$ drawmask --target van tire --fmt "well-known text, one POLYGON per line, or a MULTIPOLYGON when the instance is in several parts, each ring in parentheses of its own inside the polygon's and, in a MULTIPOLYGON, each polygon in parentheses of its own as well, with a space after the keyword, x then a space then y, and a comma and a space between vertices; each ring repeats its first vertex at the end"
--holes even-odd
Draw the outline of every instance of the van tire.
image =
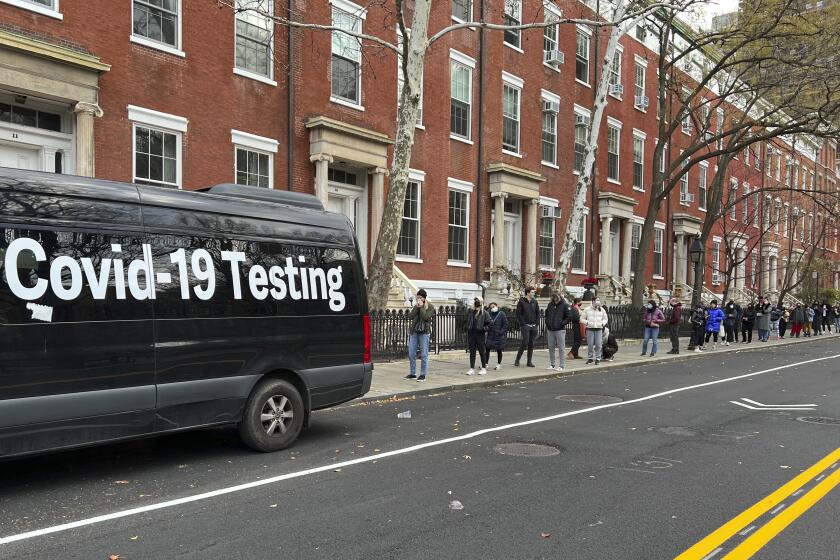
POLYGON ((287 380, 269 378, 262 381, 254 388, 247 402, 243 418, 238 427, 239 434, 244 443, 252 449, 263 452, 273 452, 289 447, 297 438, 303 426, 305 417, 305 407, 299 391, 287 380))

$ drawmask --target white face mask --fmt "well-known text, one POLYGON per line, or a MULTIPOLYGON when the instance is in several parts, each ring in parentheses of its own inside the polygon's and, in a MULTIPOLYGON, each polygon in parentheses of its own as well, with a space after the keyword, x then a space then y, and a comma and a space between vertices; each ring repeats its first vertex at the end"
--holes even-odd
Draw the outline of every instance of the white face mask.
POLYGON ((493 312, 494 313, 498 311, 498 308, 494 306, 490 308, 491 312, 493 312))

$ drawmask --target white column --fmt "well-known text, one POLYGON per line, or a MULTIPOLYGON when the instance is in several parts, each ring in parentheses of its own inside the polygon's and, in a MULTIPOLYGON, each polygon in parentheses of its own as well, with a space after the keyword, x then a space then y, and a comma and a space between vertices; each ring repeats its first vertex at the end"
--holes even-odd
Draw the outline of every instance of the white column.
POLYGON ((384 179, 388 172, 385 168, 377 167, 371 171, 371 223, 370 227, 372 252, 375 249, 383 215, 385 202, 384 197, 384 179))
POLYGON ((505 229, 504 224, 505 200, 508 196, 504 193, 495 193, 492 195, 495 200, 494 205, 494 238, 493 245, 494 259, 493 266, 496 268, 505 266, 507 263, 506 248, 505 229))
POLYGON ((75 173, 81 176, 94 177, 95 169, 94 118, 103 116, 103 111, 97 104, 80 102, 75 105, 74 110, 76 117, 76 166, 75 173))
POLYGON ((318 154, 310 157, 310 161, 315 163, 315 194, 321 201, 325 208, 327 207, 328 189, 328 174, 329 164, 333 162, 332 156, 325 154, 318 154))
POLYGON ((762 295, 769 293, 771 290, 769 269, 770 271, 770 257, 766 255, 762 255, 761 260, 760 268, 761 272, 761 287, 762 295))
POLYGON ((687 267, 686 251, 685 234, 680 233, 676 235, 676 269, 674 273, 675 282, 679 284, 686 284, 686 265, 687 267))
POLYGON ((526 272, 530 274, 536 273, 537 269, 537 246, 539 218, 538 212, 539 208, 539 199, 532 199, 528 201, 528 224, 526 244, 526 272))
POLYGON ((769 284, 771 292, 777 292, 778 261, 778 257, 772 255, 769 260, 770 260, 770 284, 769 284))
POLYGON ((745 260, 746 256, 745 254, 745 250, 740 248, 736 250, 736 256, 737 264, 735 268, 735 272, 736 276, 735 281, 735 285, 736 289, 743 290, 745 283, 745 260))
POLYGON ((601 222, 601 233, 600 256, 600 274, 604 275, 608 275, 611 269, 610 252, 610 226, 613 218, 610 216, 603 216, 601 222))
POLYGON ((632 271, 631 266, 632 239, 633 221, 629 219, 625 219, 623 223, 622 242, 622 267, 621 274, 625 282, 629 285, 632 271))

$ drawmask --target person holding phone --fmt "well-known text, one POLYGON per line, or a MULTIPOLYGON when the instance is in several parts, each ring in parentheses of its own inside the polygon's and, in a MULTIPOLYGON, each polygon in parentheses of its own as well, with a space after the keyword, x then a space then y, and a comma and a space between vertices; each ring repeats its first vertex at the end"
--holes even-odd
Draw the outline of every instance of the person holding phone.
POLYGON ((434 307, 426 300, 427 292, 423 289, 419 289, 416 295, 414 306, 409 314, 410 334, 408 344, 408 352, 410 372, 405 378, 421 382, 426 381, 428 370, 429 345, 431 330, 431 323, 435 314, 434 307), (416 376, 416 360, 419 348, 421 363, 420 377, 416 376))

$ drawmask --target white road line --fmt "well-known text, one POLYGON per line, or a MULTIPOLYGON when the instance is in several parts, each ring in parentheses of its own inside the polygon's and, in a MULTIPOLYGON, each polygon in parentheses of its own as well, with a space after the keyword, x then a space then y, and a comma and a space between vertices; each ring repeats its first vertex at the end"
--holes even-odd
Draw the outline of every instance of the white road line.
POLYGON ((825 478, 826 475, 824 474, 822 474, 815 479, 816 481, 820 481, 825 478))
POLYGON ((757 402, 753 400, 747 398, 741 397, 742 400, 761 407, 771 407, 775 406, 786 407, 798 408, 809 407, 815 407, 819 405, 815 404, 801 404, 779 405, 770 405, 757 402))
POLYGON ((751 532, 756 529, 756 525, 751 525, 739 533, 739 535, 744 536, 746 536, 751 532))
POLYGON ((754 407, 747 404, 736 401, 730 401, 730 403, 746 408, 750 410, 763 411, 807 411, 816 410, 813 408, 784 407, 754 407))
POLYGON ((800 488, 795 492, 791 495, 795 497, 804 492, 804 488, 800 488))
POLYGON ((723 550, 723 548, 719 547, 704 557, 703 558, 702 560, 709 560, 711 559, 723 550))
POLYGON ((772 510, 771 510, 770 514, 773 515, 774 515, 786 507, 786 505, 787 504, 783 503, 781 504, 772 510))
POLYGON ((583 409, 579 409, 539 418, 478 430, 473 432, 439 440, 430 441, 399 449, 285 474, 171 500, 110 513, 0 538, 0 545, 11 543, 132 516, 235 493, 284 481, 365 463, 369 463, 390 457, 408 454, 421 450, 475 438, 484 435, 547 422, 591 412, 639 403, 675 394, 708 387, 800 366, 832 359, 840 358, 839 354, 776 367, 759 371, 669 390, 662 392, 620 402, 603 404, 583 409))

